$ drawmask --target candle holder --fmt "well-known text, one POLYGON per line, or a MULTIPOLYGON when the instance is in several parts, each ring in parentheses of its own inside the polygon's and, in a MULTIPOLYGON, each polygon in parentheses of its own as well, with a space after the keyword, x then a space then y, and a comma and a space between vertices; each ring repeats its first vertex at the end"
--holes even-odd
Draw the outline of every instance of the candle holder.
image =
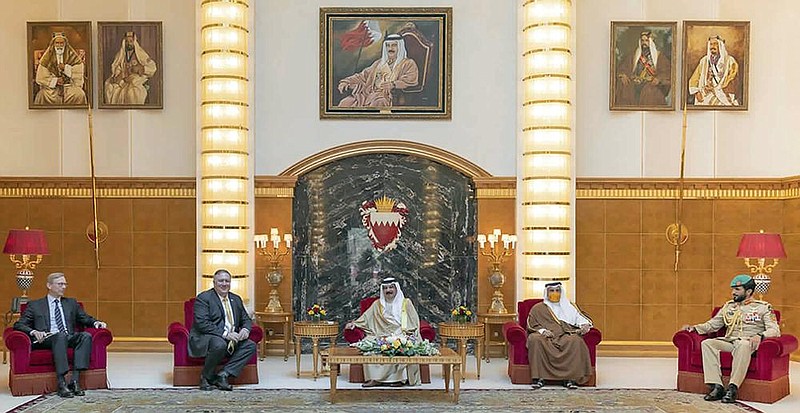
POLYGON ((291 252, 292 234, 285 234, 281 237, 277 228, 271 228, 269 235, 263 234, 259 235, 255 235, 254 239, 256 246, 256 254, 266 257, 268 263, 270 268, 266 275, 266 279, 271 287, 270 298, 264 312, 278 313, 282 313, 283 309, 279 298, 278 288, 283 278, 280 267, 283 258, 291 252), (285 245, 282 249, 281 245, 285 245))
POLYGON ((490 234, 478 234, 479 250, 482 256, 487 257, 490 264, 492 265, 488 279, 494 290, 491 303, 488 312, 495 314, 504 314, 508 313, 503 301, 504 295, 500 290, 503 286, 505 282, 505 275, 500 271, 500 266, 509 256, 513 255, 517 240, 517 236, 512 234, 502 234, 501 229, 496 229, 490 234))

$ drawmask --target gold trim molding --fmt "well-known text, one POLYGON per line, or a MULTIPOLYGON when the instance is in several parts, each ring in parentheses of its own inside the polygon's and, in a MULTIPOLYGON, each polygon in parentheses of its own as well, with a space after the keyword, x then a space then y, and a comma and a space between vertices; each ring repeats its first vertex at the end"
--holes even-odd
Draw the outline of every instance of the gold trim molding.
MULTIPOLYGON (((793 176, 784 178, 738 178, 704 179, 696 178, 684 180, 683 199, 776 200, 796 199, 800 198, 800 176, 793 176)), ((576 199, 678 199, 678 179, 630 179, 586 178, 577 180, 576 199)))
POLYGON ((298 178, 294 176, 257 176, 254 180, 255 189, 254 196, 257 198, 294 198, 294 188, 298 178))
POLYGON ((392 153, 419 156, 448 166, 471 178, 492 177, 488 172, 476 164, 454 153, 429 145, 415 142, 400 140, 367 140, 342 145, 327 149, 310 156, 294 164, 279 174, 279 176, 300 176, 320 166, 337 160, 360 155, 382 153, 392 153))
POLYGON ((479 199, 512 199, 516 198, 516 177, 479 177, 473 178, 476 190, 476 197, 479 199))
MULTIPOLYGON (((196 198, 196 178, 97 178, 97 198, 196 198)), ((91 198, 91 180, 87 178, 63 177, 28 177, 20 178, 0 177, 0 198, 91 198)))

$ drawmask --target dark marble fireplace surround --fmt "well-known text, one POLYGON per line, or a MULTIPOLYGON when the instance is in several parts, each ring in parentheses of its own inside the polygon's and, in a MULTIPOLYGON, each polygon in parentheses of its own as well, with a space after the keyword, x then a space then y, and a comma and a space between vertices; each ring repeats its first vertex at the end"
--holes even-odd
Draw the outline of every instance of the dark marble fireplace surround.
POLYGON ((293 256, 293 311, 301 318, 309 306, 317 302, 327 308, 331 319, 343 324, 359 316, 359 300, 378 294, 380 278, 391 275, 398 278, 404 294, 414 302, 422 319, 435 324, 450 319, 450 310, 461 304, 475 310, 477 302, 477 259, 474 242, 476 227, 476 201, 474 184, 470 178, 449 167, 421 157, 397 154, 369 154, 342 159, 317 168, 298 178, 293 207, 293 230, 296 240, 293 256), (385 196, 405 204, 409 212, 396 249, 380 252, 373 247, 362 224, 359 209, 362 202, 385 196))

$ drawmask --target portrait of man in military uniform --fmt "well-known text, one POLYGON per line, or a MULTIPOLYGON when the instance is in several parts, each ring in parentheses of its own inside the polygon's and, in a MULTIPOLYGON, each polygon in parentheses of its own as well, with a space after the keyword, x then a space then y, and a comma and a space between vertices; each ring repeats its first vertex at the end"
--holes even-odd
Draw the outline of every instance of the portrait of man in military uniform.
POLYGON ((731 282, 732 298, 707 322, 695 325, 684 325, 682 329, 690 332, 695 331, 699 334, 708 334, 726 327, 725 336, 705 339, 701 342, 704 376, 704 381, 709 387, 709 393, 703 398, 708 401, 722 400, 723 404, 736 402, 739 387, 744 379, 753 354, 758 348, 764 338, 781 336, 780 329, 770 303, 752 298, 757 284, 750 275, 741 274, 734 277, 731 282), (719 353, 724 351, 732 353, 732 362, 729 386, 726 391, 723 385, 719 353))

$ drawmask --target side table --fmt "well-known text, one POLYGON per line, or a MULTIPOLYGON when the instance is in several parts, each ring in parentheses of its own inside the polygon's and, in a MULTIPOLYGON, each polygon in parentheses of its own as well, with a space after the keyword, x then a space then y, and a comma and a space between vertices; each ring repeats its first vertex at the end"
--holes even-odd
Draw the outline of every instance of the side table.
POLYGON ((282 339, 284 346, 284 361, 288 361, 291 333, 291 327, 293 319, 293 313, 289 312, 263 312, 255 311, 255 317, 257 322, 265 332, 264 337, 261 343, 261 349, 260 360, 264 360, 268 344, 272 343, 273 340, 278 338, 282 339), (273 335, 271 336, 266 332, 271 331, 266 326, 272 324, 278 324, 282 325, 281 335, 273 335))
POLYGON ((295 338, 296 372, 297 377, 300 377, 301 338, 309 338, 312 342, 313 368, 313 376, 315 381, 319 376, 318 364, 319 360, 319 340, 323 338, 328 338, 333 346, 339 333, 339 324, 335 322, 331 321, 312 322, 306 321, 296 321, 293 325, 293 334, 295 338))
MULTIPOLYGON (((8 311, 4 314, 3 319, 4 326, 2 332, 13 325, 17 321, 18 321, 21 315, 19 312, 8 311)), ((0 336, 0 347, 2 347, 3 358, 2 363, 7 365, 8 359, 8 350, 5 345, 4 339, 0 336)))
POLYGON ((482 348, 484 337, 484 324, 481 322, 465 323, 443 322, 438 327, 443 347, 445 346, 448 339, 458 340, 459 344, 459 352, 462 359, 462 381, 465 381, 466 365, 466 342, 471 339, 476 342, 476 362, 477 378, 480 379, 481 359, 482 348))
POLYGON ((517 317, 516 313, 478 313, 478 320, 485 324, 484 339, 484 358, 488 364, 489 363, 491 350, 492 347, 502 346, 502 352, 505 358, 508 359, 507 346, 505 336, 502 331, 502 325, 509 321, 515 321, 517 317), (500 340, 491 340, 495 336, 499 336, 500 340), (497 326, 493 332, 492 326, 497 326))

